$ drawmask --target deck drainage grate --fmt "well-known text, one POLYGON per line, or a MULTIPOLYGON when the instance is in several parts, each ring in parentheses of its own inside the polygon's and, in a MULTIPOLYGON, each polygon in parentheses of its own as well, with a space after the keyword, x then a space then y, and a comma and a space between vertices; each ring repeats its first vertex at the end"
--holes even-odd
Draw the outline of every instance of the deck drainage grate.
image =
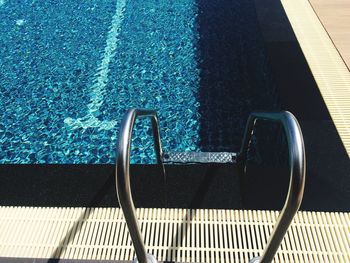
MULTIPOLYGON (((129 261, 135 257, 134 251, 122 213, 119 208, 43 208, 21 207, 0 207, 0 257, 81 259, 86 260, 118 260, 129 261)), ((148 252, 153 253, 159 261, 192 262, 245 262, 261 253, 276 221, 279 212, 269 211, 225 210, 201 209, 196 210, 176 209, 142 209, 137 209, 137 213, 148 252)), ((275 258, 275 262, 350 262, 350 213, 299 212, 295 218, 275 258)))

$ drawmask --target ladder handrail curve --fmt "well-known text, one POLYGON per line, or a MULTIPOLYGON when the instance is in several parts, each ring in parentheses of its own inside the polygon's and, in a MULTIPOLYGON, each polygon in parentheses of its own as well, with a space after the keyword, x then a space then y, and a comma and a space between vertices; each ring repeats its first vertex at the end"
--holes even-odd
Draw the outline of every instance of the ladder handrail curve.
POLYGON ((247 123, 246 128, 239 155, 239 159, 244 162, 243 165, 246 166, 247 154, 254 127, 257 120, 261 120, 278 122, 282 124, 287 140, 288 146, 290 177, 288 192, 284 206, 279 216, 276 224, 261 257, 250 262, 271 263, 296 213, 299 209, 303 198, 305 184, 306 166, 305 149, 302 132, 299 123, 292 113, 287 111, 277 112, 278 113, 257 112, 250 114, 247 123))
POLYGON ((158 117, 156 111, 143 109, 129 109, 122 120, 119 138, 119 145, 117 154, 116 173, 116 187, 119 203, 124 215, 129 231, 135 250, 138 263, 157 262, 153 256, 146 254, 146 251, 142 235, 141 236, 140 228, 136 216, 135 209, 132 197, 130 185, 130 166, 131 138, 134 125, 137 118, 151 118, 155 149, 158 163, 162 166, 163 172, 165 174, 164 166, 162 160, 162 155, 163 155, 160 138, 158 117))

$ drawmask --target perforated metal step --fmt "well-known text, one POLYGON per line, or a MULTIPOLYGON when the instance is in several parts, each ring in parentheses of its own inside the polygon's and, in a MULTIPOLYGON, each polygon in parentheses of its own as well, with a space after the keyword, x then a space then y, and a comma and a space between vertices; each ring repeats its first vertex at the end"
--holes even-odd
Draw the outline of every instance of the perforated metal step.
MULTIPOLYGON (((0 207, 0 257, 52 258, 101 260, 132 260, 135 256, 130 237, 121 210, 117 208, 41 208, 19 207, 0 207)), ((159 261, 194 262, 240 262, 245 263, 261 252, 266 243, 278 216, 278 212, 264 211, 218 210, 209 209, 201 210, 169 209, 138 209, 137 213, 148 252, 154 254, 159 261)), ((350 213, 299 212, 296 216, 276 255, 274 262, 350 262, 350 213)))
POLYGON ((237 154, 232 152, 168 152, 163 154, 163 162, 168 163, 236 163, 236 158, 237 154))

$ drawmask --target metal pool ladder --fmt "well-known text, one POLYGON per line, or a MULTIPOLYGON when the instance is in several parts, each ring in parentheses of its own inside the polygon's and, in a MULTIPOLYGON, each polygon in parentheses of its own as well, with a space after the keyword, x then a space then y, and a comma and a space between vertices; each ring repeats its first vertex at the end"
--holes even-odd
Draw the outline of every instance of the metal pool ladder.
MULTIPOLYGON (((272 261, 287 230, 300 206, 303 197, 305 181, 305 151, 302 133, 299 125, 296 119, 290 112, 284 111, 276 113, 258 112, 250 114, 247 123, 245 133, 239 153, 224 153, 227 162, 238 162, 245 168, 247 160, 247 155, 254 127, 258 120, 278 122, 282 124, 287 140, 288 146, 290 178, 289 187, 284 206, 280 214, 277 222, 266 246, 261 256, 251 259, 249 263, 267 263, 272 261)), ((158 163, 160 164, 163 172, 165 175, 164 162, 164 156, 172 156, 176 155, 172 153, 167 154, 162 152, 157 113, 153 110, 135 109, 131 109, 126 113, 122 122, 119 137, 119 143, 116 170, 116 188, 119 202, 125 218, 135 250, 136 254, 135 262, 146 263, 156 263, 157 261, 153 255, 147 254, 136 216, 130 186, 130 151, 132 132, 135 122, 137 118, 151 118, 155 149, 158 163)), ((202 153, 202 162, 206 158, 210 161, 209 153, 202 153)), ((197 156, 193 155, 189 160, 196 160, 197 156)))

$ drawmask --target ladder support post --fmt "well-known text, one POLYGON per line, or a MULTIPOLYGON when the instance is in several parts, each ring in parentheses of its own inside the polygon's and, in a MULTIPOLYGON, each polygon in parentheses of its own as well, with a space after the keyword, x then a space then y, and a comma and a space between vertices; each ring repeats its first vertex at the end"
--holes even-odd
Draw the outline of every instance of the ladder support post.
POLYGON ((294 115, 286 111, 275 113, 258 112, 251 114, 248 119, 244 137, 239 155, 239 159, 245 171, 246 171, 247 153, 248 152, 252 133, 257 120, 272 121, 281 123, 287 138, 289 158, 290 179, 288 192, 284 206, 278 218, 277 222, 266 246, 262 254, 261 258, 255 258, 251 260, 251 263, 270 263, 273 259, 296 213, 299 209, 303 198, 305 183, 306 166, 305 149, 302 132, 298 122, 294 115))

